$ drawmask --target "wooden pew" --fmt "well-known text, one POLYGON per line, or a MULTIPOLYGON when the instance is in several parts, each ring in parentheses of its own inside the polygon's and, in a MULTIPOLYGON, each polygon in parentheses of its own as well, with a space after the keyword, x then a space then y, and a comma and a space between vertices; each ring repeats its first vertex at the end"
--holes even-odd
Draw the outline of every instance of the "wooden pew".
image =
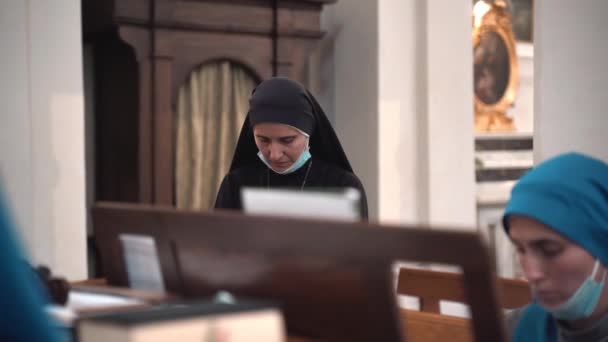
MULTIPOLYGON (((468 342, 473 341, 470 319, 444 315, 440 315, 440 301, 445 300, 462 303, 466 303, 465 292, 462 275, 457 273, 435 271, 419 269, 401 268, 399 272, 397 288, 397 294, 418 297, 420 302, 420 311, 406 310, 401 310, 402 320, 409 341, 423 342, 430 341, 457 341, 468 342)), ((524 306, 530 302, 531 298, 530 290, 526 281, 513 279, 497 278, 497 292, 499 303, 503 308, 512 309, 524 306)))
MULTIPOLYGON (((400 313, 400 320, 402 329, 405 333, 405 341, 410 342, 448 341, 455 342, 468 342, 473 341, 471 324, 470 320, 464 318, 440 315, 440 314, 403 309, 400 313)), ((171 300, 176 298, 154 292, 107 286, 105 278, 98 278, 74 282, 70 283, 74 290, 87 291, 95 293, 115 295, 139 299, 150 305, 156 304, 163 300, 171 300)), ((95 308, 89 312, 94 313, 115 312, 121 310, 128 310, 140 308, 142 305, 131 305, 124 308, 111 307, 106 309, 102 308, 95 308)), ((286 342, 326 342, 324 341, 294 336, 290 336, 286 342)), ((88 313, 85 311, 80 314, 88 313)))
POLYGON ((402 326, 405 331, 407 342, 428 342, 439 341, 462 342, 469 342, 474 341, 473 332, 471 325, 471 320, 459 317, 449 316, 432 313, 410 310, 401 310, 401 316, 402 326))
MULTIPOLYGON (((473 341, 472 329, 470 320, 465 318, 448 316, 432 313, 403 309, 400 313, 401 328, 405 333, 405 341, 410 342, 448 341, 455 342, 468 342, 473 341)), ((89 292, 123 296, 130 298, 136 298, 141 300, 150 305, 159 303, 160 299, 169 300, 175 299, 174 297, 152 292, 122 288, 108 286, 105 279, 100 278, 96 279, 90 279, 71 283, 73 290, 84 290, 89 292)), ((122 308, 118 307, 101 308, 97 308, 82 312, 79 314, 113 312, 123 310, 130 310, 139 308, 143 305, 132 305, 122 308)), ((289 342, 325 342, 325 341, 295 336, 291 336, 286 340, 289 342)))
MULTIPOLYGON (((440 301, 445 300, 463 303, 466 303, 464 284, 462 274, 418 269, 400 268, 398 278, 397 293, 401 295, 408 295, 418 297, 420 301, 420 310, 425 312, 440 313, 440 301)), ((497 289, 498 301, 502 308, 510 309, 519 308, 531 302, 531 293, 527 282, 523 280, 497 278, 497 289)))
POLYGON ((506 342, 501 314, 496 298, 489 254, 481 238, 475 234, 455 231, 412 227, 398 227, 364 223, 349 223, 269 217, 255 217, 232 213, 189 212, 148 206, 98 203, 92 213, 104 268, 109 285, 127 286, 127 278, 119 236, 126 233, 151 235, 156 241, 166 289, 186 298, 212 295, 219 290, 227 290, 245 296, 274 299, 281 304, 290 334, 321 338, 330 341, 398 341, 420 331, 436 317, 414 313, 405 315, 406 322, 413 322, 412 334, 399 328, 404 319, 396 304, 391 268, 395 261, 404 260, 458 265, 463 270, 464 296, 471 309, 471 331, 476 341, 506 342))

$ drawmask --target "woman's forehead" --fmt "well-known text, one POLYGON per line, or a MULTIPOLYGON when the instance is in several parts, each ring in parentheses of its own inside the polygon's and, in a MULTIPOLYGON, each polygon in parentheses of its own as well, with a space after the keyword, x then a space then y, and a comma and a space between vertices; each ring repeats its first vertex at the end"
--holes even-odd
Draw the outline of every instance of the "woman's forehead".
POLYGON ((276 137, 296 135, 305 135, 303 132, 296 128, 286 124, 278 123, 265 122, 254 125, 253 130, 255 135, 262 135, 268 137, 276 137))
POLYGON ((568 240, 560 234, 556 232, 550 227, 535 219, 526 216, 514 215, 509 216, 509 234, 511 239, 524 241, 535 240, 557 240, 567 242, 568 240))

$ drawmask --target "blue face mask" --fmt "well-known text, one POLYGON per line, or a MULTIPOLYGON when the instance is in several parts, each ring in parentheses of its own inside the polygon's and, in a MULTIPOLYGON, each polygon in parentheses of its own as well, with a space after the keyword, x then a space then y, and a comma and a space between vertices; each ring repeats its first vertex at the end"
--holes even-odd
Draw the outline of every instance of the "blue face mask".
POLYGON ((309 152, 308 141, 307 145, 304 151, 300 155, 299 157, 290 167, 283 171, 277 171, 272 168, 270 163, 266 159, 260 150, 257 155, 260 159, 267 167, 273 171, 278 174, 289 174, 294 172, 301 168, 311 157, 310 150, 309 152))
POLYGON ((573 295, 565 302, 561 304, 556 308, 548 310, 555 318, 562 320, 575 320, 589 317, 595 309, 601 296, 605 281, 607 270, 604 271, 604 276, 601 282, 596 282, 595 277, 600 265, 599 260, 597 260, 591 275, 584 281, 573 295))

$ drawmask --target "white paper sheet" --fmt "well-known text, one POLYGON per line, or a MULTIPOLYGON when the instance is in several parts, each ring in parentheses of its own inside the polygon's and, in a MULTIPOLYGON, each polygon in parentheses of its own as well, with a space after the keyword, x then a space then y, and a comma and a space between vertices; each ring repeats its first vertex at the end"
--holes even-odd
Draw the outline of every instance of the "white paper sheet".
POLYGON ((360 220, 360 195, 358 190, 354 189, 346 189, 338 191, 306 191, 279 189, 251 188, 243 188, 242 192, 242 196, 245 212, 249 214, 256 214, 308 218, 337 220, 353 222, 360 220))

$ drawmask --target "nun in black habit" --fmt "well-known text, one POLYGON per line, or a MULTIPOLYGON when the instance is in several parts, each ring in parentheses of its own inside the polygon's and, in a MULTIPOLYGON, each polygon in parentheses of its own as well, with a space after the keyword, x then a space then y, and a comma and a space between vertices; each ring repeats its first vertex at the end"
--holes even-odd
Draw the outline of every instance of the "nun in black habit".
POLYGON ((361 214, 363 219, 367 219, 367 201, 364 189, 359 179, 354 173, 341 145, 327 117, 314 97, 300 84, 287 78, 275 77, 260 83, 254 90, 250 98, 250 108, 242 128, 229 172, 223 180, 216 199, 215 208, 232 209, 242 209, 240 192, 242 186, 257 187, 285 187, 302 189, 311 188, 342 188, 351 187, 359 190, 361 194, 361 214))

